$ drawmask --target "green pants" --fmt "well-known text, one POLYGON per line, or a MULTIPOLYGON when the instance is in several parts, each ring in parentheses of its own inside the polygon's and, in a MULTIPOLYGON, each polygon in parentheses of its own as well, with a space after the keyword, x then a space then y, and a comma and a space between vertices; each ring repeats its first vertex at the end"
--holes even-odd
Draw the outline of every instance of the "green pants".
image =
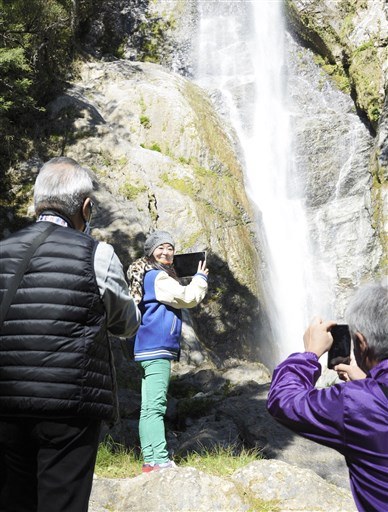
POLYGON ((160 464, 169 460, 165 435, 164 417, 167 406, 167 391, 170 379, 171 361, 166 359, 156 359, 154 360, 144 361, 140 362, 143 372, 141 394, 141 409, 139 425, 139 433, 142 452, 145 464, 153 462, 160 464))

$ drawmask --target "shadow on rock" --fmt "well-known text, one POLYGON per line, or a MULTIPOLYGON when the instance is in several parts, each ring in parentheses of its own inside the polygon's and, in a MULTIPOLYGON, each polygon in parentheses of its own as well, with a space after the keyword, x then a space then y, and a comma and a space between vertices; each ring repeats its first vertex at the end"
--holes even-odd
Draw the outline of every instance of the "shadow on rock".
POLYGON ((261 362, 265 364, 274 359, 274 349, 269 320, 264 306, 260 299, 251 292, 248 287, 238 281, 233 274, 227 263, 218 256, 210 252, 208 256, 209 278, 209 290, 203 302, 196 308, 191 311, 196 333, 201 340, 217 357, 222 365, 229 358, 243 358, 261 362))

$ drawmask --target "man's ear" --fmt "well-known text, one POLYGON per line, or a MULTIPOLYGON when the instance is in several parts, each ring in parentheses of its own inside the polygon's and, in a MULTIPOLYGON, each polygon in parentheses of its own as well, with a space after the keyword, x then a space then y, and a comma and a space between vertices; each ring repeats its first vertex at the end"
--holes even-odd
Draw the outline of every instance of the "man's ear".
POLYGON ((375 359, 373 349, 371 350, 365 337, 359 331, 354 334, 356 335, 359 348, 360 359, 360 363, 356 363, 365 371, 369 371, 377 363, 375 359))
POLYGON ((363 334, 357 331, 355 334, 355 335, 357 338, 359 346, 361 352, 363 352, 368 349, 368 344, 366 339, 363 334))
POLYGON ((83 203, 82 210, 82 216, 86 223, 87 218, 88 220, 90 216, 90 204, 91 200, 88 196, 84 201, 83 203))

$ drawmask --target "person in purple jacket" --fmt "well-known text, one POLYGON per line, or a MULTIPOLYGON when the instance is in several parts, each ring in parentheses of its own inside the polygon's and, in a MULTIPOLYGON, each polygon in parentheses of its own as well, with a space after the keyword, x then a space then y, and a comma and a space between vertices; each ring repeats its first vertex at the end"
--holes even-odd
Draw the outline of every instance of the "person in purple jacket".
POLYGON ((134 358, 142 368, 141 410, 139 425, 140 442, 144 461, 142 472, 147 473, 152 471, 174 467, 175 463, 169 457, 165 435, 164 419, 167 403, 167 391, 170 379, 171 361, 179 359, 182 324, 181 308, 193 308, 204 299, 208 287, 207 282, 208 271, 205 260, 199 263, 197 272, 188 285, 184 286, 179 281, 173 265, 175 243, 171 235, 165 231, 155 231, 147 237, 144 247, 145 256, 131 264, 127 273, 131 290, 142 314, 141 324, 135 338, 134 349, 134 358))
POLYGON ((318 359, 331 348, 333 340, 329 330, 337 323, 315 318, 304 334, 305 353, 293 353, 274 370, 267 405, 269 413, 278 421, 293 431, 309 439, 332 448, 344 455, 348 467, 352 492, 358 510, 364 512, 388 512, 388 287, 381 284, 369 284, 360 288, 349 305, 345 316, 352 336, 354 354, 357 366, 340 364, 334 368, 338 371, 346 374, 347 381, 322 389, 313 387, 321 374, 321 366, 318 359))

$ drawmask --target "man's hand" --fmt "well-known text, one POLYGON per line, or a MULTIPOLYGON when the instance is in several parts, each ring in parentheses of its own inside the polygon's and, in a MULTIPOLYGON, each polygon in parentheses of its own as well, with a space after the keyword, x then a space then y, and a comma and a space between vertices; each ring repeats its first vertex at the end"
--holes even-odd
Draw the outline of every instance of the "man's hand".
POLYGON ((349 365, 343 364, 335 365, 334 370, 338 372, 338 377, 345 382, 349 381, 358 380, 366 378, 365 372, 359 368, 355 362, 349 365))
POLYGON ((309 326, 304 334, 303 339, 306 352, 312 352, 316 354, 320 358, 323 354, 329 350, 333 342, 332 334, 329 331, 332 326, 336 325, 336 321, 330 321, 324 322, 320 317, 315 317, 309 326))

